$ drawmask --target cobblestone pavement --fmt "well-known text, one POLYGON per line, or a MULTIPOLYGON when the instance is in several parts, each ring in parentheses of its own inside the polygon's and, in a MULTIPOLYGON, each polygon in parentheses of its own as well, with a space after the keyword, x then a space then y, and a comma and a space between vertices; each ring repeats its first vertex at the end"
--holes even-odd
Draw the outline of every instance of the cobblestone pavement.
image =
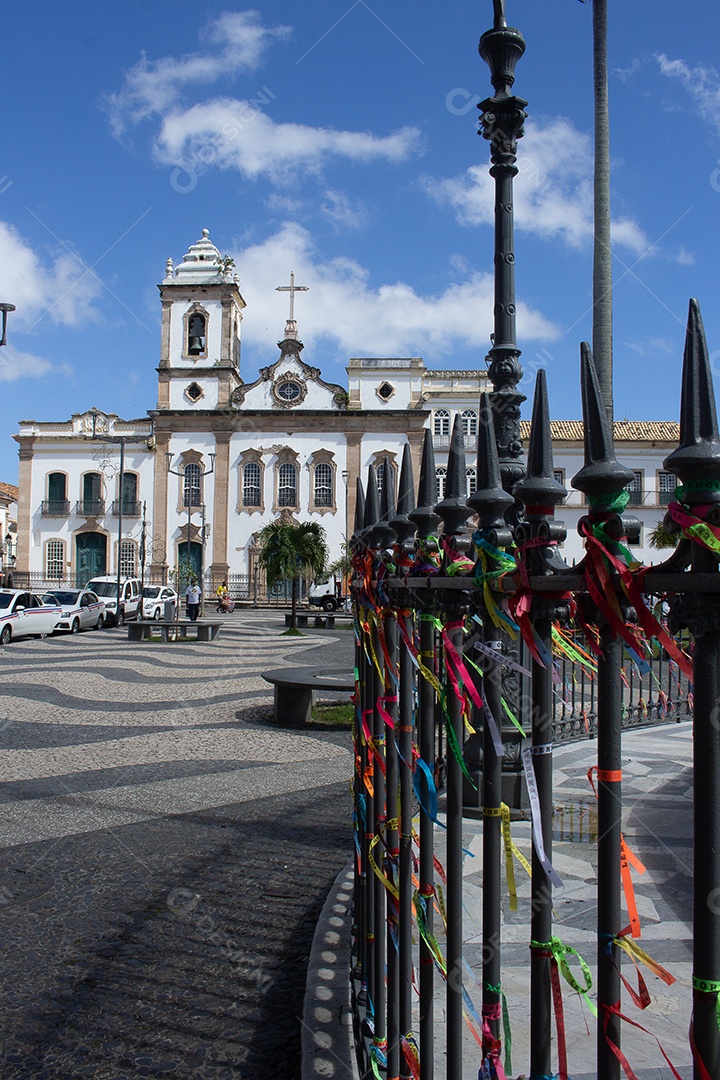
POLYGON ((235 612, 214 644, 129 644, 122 629, 11 644, 0 651, 0 742, 3 764, 0 787, 0 916, 3 928, 0 1021, 0 1076, 5 1080, 88 1077, 106 1080, 151 1076, 220 1080, 273 1075, 288 1080, 299 1077, 300 1026, 306 962, 317 915, 330 885, 350 854, 348 782, 352 766, 349 732, 281 731, 266 721, 273 695, 260 673, 271 667, 322 663, 331 645, 333 666, 353 666, 350 630, 314 631, 297 640, 280 636, 281 614, 235 612))

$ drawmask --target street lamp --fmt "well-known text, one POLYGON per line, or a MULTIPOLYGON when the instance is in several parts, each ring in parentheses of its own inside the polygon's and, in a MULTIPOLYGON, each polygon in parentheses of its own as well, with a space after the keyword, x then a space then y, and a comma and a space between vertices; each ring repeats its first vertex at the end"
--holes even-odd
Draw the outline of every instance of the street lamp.
MULTIPOLYGON (((349 509, 348 504, 348 488, 350 476, 349 470, 345 469, 341 474, 345 489, 345 506, 344 537, 344 561, 347 563, 349 559, 348 533, 348 513, 349 509)), ((349 572, 343 574, 343 594, 349 593, 349 572)))
MULTIPOLYGON (((190 489, 186 488, 184 495, 187 499, 187 532, 186 551, 188 564, 190 564, 190 539, 191 531, 192 499, 190 489)), ((175 470, 171 467, 172 461, 172 453, 168 451, 166 456, 167 460, 167 472, 184 479, 185 481, 187 465, 180 470, 175 470)), ((199 485, 204 477, 214 472, 215 453, 209 453, 211 465, 208 470, 199 470, 195 475, 199 485)), ((202 575, 204 568, 204 534, 201 549, 201 555, 200 574, 202 575)), ((205 530, 204 511, 204 505, 199 500, 197 506, 202 507, 203 517, 203 535, 205 530)), ((201 577, 200 584, 202 589, 204 584, 201 577)), ((201 495, 201 490, 197 493, 201 495)))
POLYGON ((4 346, 7 344, 6 337, 7 317, 8 313, 16 310, 15 305, 4 303, 0 303, 1 322, 0 323, 0 346, 4 346))

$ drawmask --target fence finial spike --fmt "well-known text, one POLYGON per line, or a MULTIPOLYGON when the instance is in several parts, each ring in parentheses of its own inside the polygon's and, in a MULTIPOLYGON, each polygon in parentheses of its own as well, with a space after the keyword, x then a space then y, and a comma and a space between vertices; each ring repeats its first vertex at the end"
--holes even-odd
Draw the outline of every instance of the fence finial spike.
MULTIPOLYGON (((585 465, 572 479, 573 487, 596 499, 607 494, 609 502, 636 478, 634 472, 617 462, 614 455, 613 434, 603 399, 594 362, 589 344, 584 341, 581 345, 581 381, 584 433, 585 465)), ((601 509, 599 502, 596 506, 601 509)))
POLYGON ((412 460, 409 443, 404 443, 398 487, 398 494, 396 515, 390 519, 390 523, 396 534, 399 542, 402 543, 413 535, 416 527, 408 515, 414 508, 414 492, 413 483, 412 460))
POLYGON ((395 514, 395 500, 394 469, 391 465, 389 458, 385 456, 382 461, 382 483, 380 491, 380 514, 376 536, 377 546, 388 549, 396 539, 394 531, 390 523, 395 514))
POLYGON ((463 532, 469 515, 469 509, 467 505, 467 476, 463 426, 460 414, 456 414, 452 431, 448 456, 448 463, 444 499, 434 507, 443 522, 443 530, 445 534, 455 535, 463 532))
POLYGON ((514 486, 512 493, 524 503, 529 514, 533 514, 533 507, 553 507, 563 500, 567 494, 565 487, 554 478, 552 445, 546 375, 545 369, 540 369, 537 374, 533 402, 531 431, 528 452, 527 475, 514 486))
POLYGON ((440 522, 440 518, 434 511, 434 506, 437 500, 436 494, 437 488, 436 471, 433 440, 431 431, 426 429, 423 443, 417 507, 408 514, 409 519, 416 525, 418 538, 425 539, 432 535, 436 530, 440 522))
POLYGON ((504 524, 504 511, 514 504, 513 497, 503 489, 493 419, 492 407, 490 397, 486 392, 480 395, 476 468, 477 482, 476 490, 467 500, 467 505, 478 517, 479 528, 498 528, 504 524))
POLYGON ((354 524, 354 535, 357 536, 364 527, 365 501, 365 494, 361 478, 358 476, 356 479, 356 498, 354 524))
POLYGON ((380 517, 379 500, 376 474, 374 468, 371 464, 368 468, 368 478, 366 488, 366 494, 364 511, 364 527, 366 530, 373 529, 376 525, 380 517))
POLYGON ((700 504, 717 503, 720 499, 720 492, 715 490, 720 479, 720 441, 711 367, 700 309, 696 299, 690 299, 684 351, 680 417, 680 446, 665 459, 664 467, 673 472, 686 484, 692 483, 692 487, 685 490, 683 501, 700 504), (697 489, 704 481, 709 485, 705 490, 697 489))

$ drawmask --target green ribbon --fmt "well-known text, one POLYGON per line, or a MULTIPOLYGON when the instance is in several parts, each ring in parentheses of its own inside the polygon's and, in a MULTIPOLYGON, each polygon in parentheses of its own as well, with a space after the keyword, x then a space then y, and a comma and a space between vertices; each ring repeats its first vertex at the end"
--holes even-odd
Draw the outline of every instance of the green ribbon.
POLYGON ((558 965, 559 970, 570 987, 584 999, 592 1015, 597 1017, 597 1009, 587 996, 593 985, 591 972, 589 966, 579 953, 572 947, 565 944, 558 936, 552 936, 549 942, 542 943, 531 941, 531 949, 548 950, 558 965), (566 956, 576 956, 586 983, 584 987, 574 978, 566 956))
POLYGON ((610 513, 621 513, 626 507, 630 497, 629 493, 625 488, 621 492, 613 496, 609 496, 604 494, 592 496, 587 496, 587 500, 589 508, 601 507, 603 511, 610 513))
POLYGON ((714 993, 716 996, 716 1020, 720 1030, 720 981, 706 979, 702 979, 693 974, 692 979, 693 989, 699 992, 711 994, 714 993))

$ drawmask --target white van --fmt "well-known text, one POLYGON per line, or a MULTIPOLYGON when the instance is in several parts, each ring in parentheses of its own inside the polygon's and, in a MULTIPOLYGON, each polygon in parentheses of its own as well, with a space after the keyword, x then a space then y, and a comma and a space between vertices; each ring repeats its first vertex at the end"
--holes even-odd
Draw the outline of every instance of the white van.
POLYGON ((120 581, 120 611, 117 610, 117 599, 118 593, 117 578, 109 575, 94 578, 85 586, 105 602, 105 617, 107 625, 122 625, 128 620, 136 619, 141 617, 141 588, 139 578, 128 578, 120 581))

